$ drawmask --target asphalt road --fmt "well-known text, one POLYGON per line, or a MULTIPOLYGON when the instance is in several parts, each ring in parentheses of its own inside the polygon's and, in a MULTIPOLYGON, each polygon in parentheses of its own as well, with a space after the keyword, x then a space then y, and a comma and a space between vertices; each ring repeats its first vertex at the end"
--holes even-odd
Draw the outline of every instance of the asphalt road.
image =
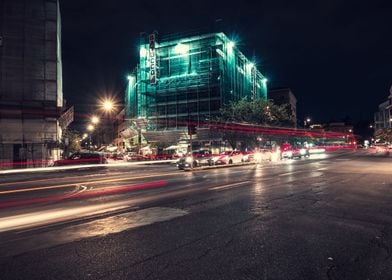
POLYGON ((33 172, 0 176, 0 279, 392 279, 392 157, 367 156, 358 152, 334 157, 288 161, 190 172, 177 171, 173 164, 85 168, 52 172, 33 172))

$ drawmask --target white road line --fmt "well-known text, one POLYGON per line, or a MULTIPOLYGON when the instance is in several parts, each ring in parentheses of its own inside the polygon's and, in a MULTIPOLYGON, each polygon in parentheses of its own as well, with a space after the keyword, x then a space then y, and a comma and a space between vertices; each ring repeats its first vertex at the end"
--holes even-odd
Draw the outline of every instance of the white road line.
POLYGON ((302 171, 292 171, 294 172, 289 172, 280 174, 278 175, 279 177, 293 175, 294 174, 304 172, 302 171))
POLYGON ((219 190, 233 187, 241 185, 246 183, 250 183, 251 181, 248 180, 248 181, 239 182, 230 184, 228 184, 216 187, 211 188, 208 190, 219 190))
POLYGON ((320 168, 316 169, 318 171, 322 171, 330 169, 327 167, 322 167, 324 168, 320 168))

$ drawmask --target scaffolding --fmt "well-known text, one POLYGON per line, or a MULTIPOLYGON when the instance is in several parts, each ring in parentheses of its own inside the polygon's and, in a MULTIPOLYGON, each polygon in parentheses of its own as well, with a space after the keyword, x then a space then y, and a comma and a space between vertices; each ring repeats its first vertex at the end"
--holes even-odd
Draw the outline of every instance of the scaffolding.
POLYGON ((222 33, 213 33, 202 35, 168 40, 158 43, 155 34, 150 35, 141 42, 140 49, 140 63, 133 73, 129 78, 128 90, 126 96, 127 118, 144 118, 149 120, 149 129, 156 130, 178 129, 184 127, 189 121, 199 125, 208 123, 209 119, 218 114, 222 105, 247 97, 251 99, 267 98, 266 78, 258 71, 253 62, 246 58, 226 35, 222 33))

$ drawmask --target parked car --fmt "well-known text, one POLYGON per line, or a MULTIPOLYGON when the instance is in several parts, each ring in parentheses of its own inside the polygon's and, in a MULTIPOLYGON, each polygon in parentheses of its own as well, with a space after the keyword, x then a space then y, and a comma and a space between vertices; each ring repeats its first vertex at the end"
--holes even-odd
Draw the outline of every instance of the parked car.
POLYGON ((136 152, 126 152, 124 155, 124 160, 126 161, 130 161, 134 160, 134 159, 137 154, 136 152))
POLYGON ((112 153, 109 158, 112 160, 122 160, 124 159, 124 155, 121 153, 112 153))
POLYGON ((213 164, 211 151, 207 150, 196 150, 189 153, 188 153, 177 161, 177 165, 178 169, 182 170, 189 169, 193 167, 205 166, 209 166, 213 164))
POLYGON ((226 151, 213 158, 213 163, 217 165, 222 164, 227 164, 240 163, 244 161, 243 155, 241 152, 235 151, 226 151))
POLYGON ((103 164, 107 163, 107 159, 102 154, 98 153, 90 152, 92 153, 75 153, 72 155, 67 159, 58 160, 54 162, 54 166, 74 165, 77 164, 103 164))

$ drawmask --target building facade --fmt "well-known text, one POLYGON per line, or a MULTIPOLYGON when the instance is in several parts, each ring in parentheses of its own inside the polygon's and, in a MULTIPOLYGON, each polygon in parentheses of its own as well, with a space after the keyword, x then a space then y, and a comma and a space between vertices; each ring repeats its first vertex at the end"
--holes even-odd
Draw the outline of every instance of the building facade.
POLYGON ((66 126, 70 120, 68 111, 68 120, 59 121, 63 108, 61 45, 61 31, 59 5, 57 0, 0 0, 0 161, 3 166, 13 162, 13 166, 45 165, 49 160, 58 158, 60 153, 59 147, 62 131, 60 123, 66 126))
POLYGON ((376 134, 378 130, 381 130, 387 128, 392 128, 392 86, 390 89, 390 93, 387 100, 383 102, 378 106, 378 110, 374 115, 374 127, 376 134))
POLYGON ((273 101, 274 104, 279 105, 287 105, 287 109, 290 116, 291 116, 292 122, 293 127, 297 128, 297 100, 290 88, 277 88, 273 89, 268 90, 268 98, 273 101))
POLYGON ((209 34, 180 38, 166 37, 159 40, 156 34, 151 34, 141 43, 139 64, 134 73, 129 76, 129 82, 125 102, 127 119, 144 119, 148 121, 146 130, 173 130, 186 127, 187 123, 191 122, 199 126, 209 122, 210 118, 218 113, 222 105, 246 97, 254 99, 267 97, 267 80, 249 59, 245 57, 232 41, 224 33, 213 33, 209 34))
POLYGON ((390 92, 390 93, 387 100, 383 102, 378 106, 378 110, 374 115, 374 137, 376 141, 387 142, 391 142, 392 144, 392 87, 391 85, 390 92))

